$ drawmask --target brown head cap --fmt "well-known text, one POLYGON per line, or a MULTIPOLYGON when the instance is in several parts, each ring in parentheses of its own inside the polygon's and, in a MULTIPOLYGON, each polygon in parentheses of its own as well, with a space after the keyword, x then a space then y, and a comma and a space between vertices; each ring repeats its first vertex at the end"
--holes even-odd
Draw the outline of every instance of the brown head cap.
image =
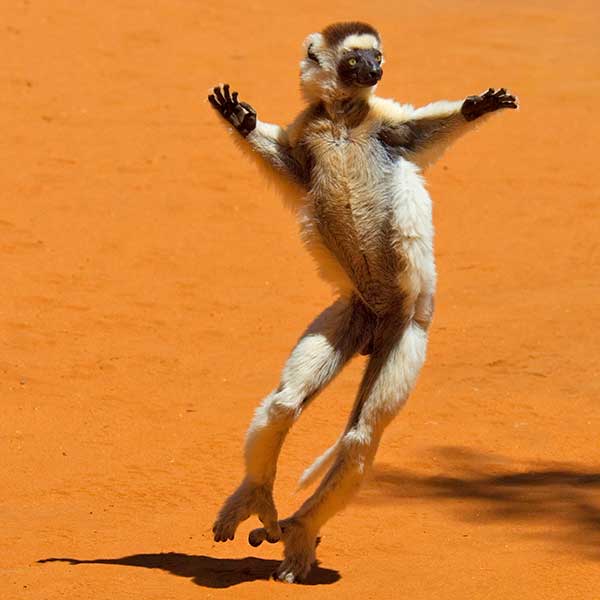
POLYGON ((335 23, 330 25, 323 30, 322 34, 329 47, 334 48, 347 37, 354 34, 358 35, 367 34, 373 35, 378 41, 380 38, 378 32, 371 26, 365 23, 359 22, 344 22, 340 23, 335 23))

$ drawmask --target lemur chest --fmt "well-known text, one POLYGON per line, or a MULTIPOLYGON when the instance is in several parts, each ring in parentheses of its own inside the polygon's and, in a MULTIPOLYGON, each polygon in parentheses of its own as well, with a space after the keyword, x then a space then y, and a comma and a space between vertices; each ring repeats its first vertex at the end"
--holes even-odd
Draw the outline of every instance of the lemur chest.
POLYGON ((310 194, 318 213, 323 217, 329 215, 338 219, 350 218, 356 228, 362 222, 376 224, 386 217, 387 209, 387 191, 392 168, 382 155, 382 150, 376 139, 366 131, 329 127, 309 141, 307 145, 311 158, 310 194))
POLYGON ((315 215, 320 221, 320 228, 342 233, 355 231, 359 241, 367 242, 393 229, 397 235, 413 238, 431 237, 431 205, 417 166, 401 158, 392 161, 379 141, 375 132, 366 128, 349 129, 329 127, 324 127, 315 135, 307 138, 305 142, 311 158, 311 170, 309 192, 315 215))
MULTIPOLYGON (((303 234, 310 249, 313 240, 318 240, 314 247, 318 248, 324 245, 363 296, 371 301, 396 293, 398 288, 416 293, 436 279, 433 255, 433 228, 431 220, 431 201, 422 181, 418 167, 401 157, 393 160, 379 141, 375 129, 351 130, 336 129, 325 124, 313 135, 307 135, 302 141, 309 169, 307 202, 302 219, 303 234)), ((332 261, 324 259, 320 251, 315 254, 320 264, 331 265, 332 261)))

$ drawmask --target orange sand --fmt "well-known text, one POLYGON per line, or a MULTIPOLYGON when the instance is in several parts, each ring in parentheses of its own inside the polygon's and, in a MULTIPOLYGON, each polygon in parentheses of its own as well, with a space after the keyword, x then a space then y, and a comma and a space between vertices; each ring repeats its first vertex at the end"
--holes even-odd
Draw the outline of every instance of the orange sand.
MULTIPOLYGON (((293 9, 275 2, 125 1, 20 1, 4 6, 0 37, 2 114, 0 247, 3 268, 0 290, 1 388, 0 454, 2 546, 0 599, 101 599, 283 598, 584 599, 600 597, 600 365, 600 250, 597 104, 600 100, 600 4, 590 1, 369 1, 368 9, 334 0, 331 11, 315 0, 293 9), (407 407, 386 433, 372 476, 355 503, 326 526, 311 586, 283 586, 265 580, 280 558, 280 546, 248 547, 245 536, 256 521, 244 523, 232 544, 213 544, 210 529, 217 509, 241 476, 243 435, 256 403, 276 383, 281 365, 304 326, 332 299, 299 242, 294 220, 226 136, 205 99, 209 86, 228 80, 265 120, 287 123, 301 108, 297 79, 301 39, 330 22, 351 18, 370 21, 382 32, 388 60, 379 93, 416 104, 463 97, 491 86, 507 86, 521 98, 522 110, 501 114, 457 144, 427 176, 435 203, 439 290, 427 364, 407 407)), ((357 359, 297 424, 284 449, 275 495, 284 516, 302 500, 292 493, 301 470, 336 438, 351 405, 365 359, 357 359)))

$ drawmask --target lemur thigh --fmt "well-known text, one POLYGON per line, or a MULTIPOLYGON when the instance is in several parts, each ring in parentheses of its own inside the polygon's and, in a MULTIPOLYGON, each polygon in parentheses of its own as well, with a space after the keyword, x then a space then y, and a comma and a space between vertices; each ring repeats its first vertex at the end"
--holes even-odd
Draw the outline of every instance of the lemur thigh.
POLYGON ((319 315, 303 335, 292 352, 283 370, 279 387, 266 397, 257 409, 247 433, 245 447, 246 476, 239 488, 228 498, 220 512, 213 528, 216 542, 232 539, 238 524, 253 514, 258 514, 268 533, 267 538, 275 542, 278 538, 277 516, 272 497, 272 489, 276 471, 276 465, 282 444, 290 427, 307 405, 339 371, 346 362, 364 346, 370 334, 373 319, 360 301, 353 298, 339 300, 319 315))

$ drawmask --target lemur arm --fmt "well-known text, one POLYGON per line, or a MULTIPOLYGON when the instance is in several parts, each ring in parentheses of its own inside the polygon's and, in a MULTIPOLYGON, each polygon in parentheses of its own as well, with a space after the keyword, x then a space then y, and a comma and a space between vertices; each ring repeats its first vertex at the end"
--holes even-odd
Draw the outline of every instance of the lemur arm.
POLYGON ((282 184, 287 188, 290 184, 295 188, 304 186, 306 179, 305 170, 290 143, 286 131, 279 126, 260 121, 257 117, 256 112, 248 103, 238 101, 238 92, 230 93, 230 86, 226 83, 223 88, 215 87, 212 94, 208 98, 211 104, 229 124, 233 126, 240 135, 236 137, 236 142, 243 152, 256 162, 261 169, 270 177, 276 174, 278 183, 282 184))
POLYGON ((516 98, 503 89, 496 91, 492 88, 480 96, 469 96, 463 101, 439 101, 411 111, 406 115, 406 119, 401 122, 383 126, 380 135, 381 142, 390 150, 415 162, 424 168, 436 161, 453 141, 473 127, 473 122, 487 114, 503 108, 517 108, 516 98))

